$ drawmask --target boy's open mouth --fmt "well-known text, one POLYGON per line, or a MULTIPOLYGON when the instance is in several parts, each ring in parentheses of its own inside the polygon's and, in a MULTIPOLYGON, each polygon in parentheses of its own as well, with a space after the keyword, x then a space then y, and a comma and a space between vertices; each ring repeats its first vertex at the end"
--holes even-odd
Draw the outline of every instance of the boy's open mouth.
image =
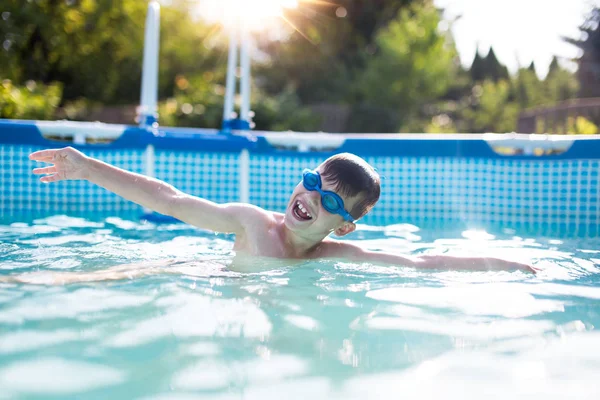
POLYGON ((312 218, 311 214, 308 211, 299 201, 296 201, 296 203, 293 208, 292 212, 298 219, 303 220, 311 220, 312 218))

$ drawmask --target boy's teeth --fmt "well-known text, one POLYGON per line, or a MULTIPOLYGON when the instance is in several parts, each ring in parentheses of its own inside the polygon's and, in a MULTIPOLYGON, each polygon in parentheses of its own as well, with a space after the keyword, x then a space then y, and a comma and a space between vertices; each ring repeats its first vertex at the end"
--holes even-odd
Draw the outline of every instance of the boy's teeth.
POLYGON ((310 218, 312 218, 311 214, 310 214, 304 206, 298 201, 297 204, 298 208, 310 218))

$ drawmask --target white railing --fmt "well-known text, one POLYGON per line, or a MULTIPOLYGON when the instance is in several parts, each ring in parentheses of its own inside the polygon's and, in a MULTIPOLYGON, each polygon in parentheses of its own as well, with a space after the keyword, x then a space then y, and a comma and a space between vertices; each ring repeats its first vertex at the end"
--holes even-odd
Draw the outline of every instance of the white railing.
POLYGON ((155 126, 158 116, 157 102, 158 88, 158 66, 160 27, 160 7, 157 1, 151 1, 148 5, 148 9, 145 28, 144 48, 140 107, 140 117, 139 124, 143 127, 150 127, 155 126))

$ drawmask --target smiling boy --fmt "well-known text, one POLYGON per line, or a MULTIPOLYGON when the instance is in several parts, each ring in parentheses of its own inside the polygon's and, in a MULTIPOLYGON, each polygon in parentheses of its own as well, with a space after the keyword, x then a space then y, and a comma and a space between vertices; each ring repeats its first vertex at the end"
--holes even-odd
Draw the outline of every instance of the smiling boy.
POLYGON ((272 212, 253 205, 242 203, 218 204, 208 200, 183 193, 167 183, 149 177, 124 170, 87 156, 71 147, 61 149, 45 150, 32 153, 28 158, 53 165, 34 169, 32 173, 44 175, 39 179, 43 182, 55 182, 63 180, 87 180, 131 201, 162 214, 168 215, 194 226, 216 232, 235 233, 234 251, 239 255, 292 259, 338 258, 361 262, 383 263, 418 268, 476 270, 518 270, 536 272, 528 265, 495 258, 469 257, 456 257, 441 255, 414 257, 392 253, 369 251, 352 242, 329 239, 331 233, 341 237, 353 232, 356 228, 355 222, 369 212, 379 199, 380 191, 380 178, 373 168, 360 157, 347 153, 333 155, 313 170, 305 170, 291 195, 285 213, 272 212))

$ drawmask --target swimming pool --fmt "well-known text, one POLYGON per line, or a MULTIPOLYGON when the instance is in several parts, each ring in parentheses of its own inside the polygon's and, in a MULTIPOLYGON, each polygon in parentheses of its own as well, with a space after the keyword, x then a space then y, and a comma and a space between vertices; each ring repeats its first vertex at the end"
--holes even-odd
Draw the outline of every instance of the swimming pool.
POLYGON ((162 179, 185 192, 219 202, 243 201, 276 211, 282 211, 304 168, 315 166, 331 155, 341 151, 360 155, 376 168, 382 177, 382 193, 379 203, 363 221, 370 224, 410 223, 420 226, 437 223, 444 227, 451 225, 463 230, 497 225, 533 234, 567 237, 597 237, 600 233, 600 137, 590 135, 574 139, 572 135, 369 135, 303 134, 295 133, 255 132, 226 135, 213 130, 165 128, 149 129, 120 125, 93 123, 0 120, 0 163, 9 167, 0 172, 0 217, 42 217, 56 214, 83 215, 90 212, 101 215, 139 216, 144 212, 141 208, 87 182, 70 181, 52 185, 41 185, 30 171, 37 165, 26 157, 35 150, 72 145, 87 154, 123 168, 162 179))
POLYGON ((545 270, 536 276, 518 272, 444 272, 341 262, 309 261, 294 265, 267 266, 254 272, 228 269, 232 256, 232 237, 204 232, 182 224, 155 224, 119 218, 57 216, 0 223, 0 279, 13 278, 13 283, 0 283, 0 386, 5 397, 114 398, 176 398, 259 399, 297 398, 332 399, 403 398, 491 398, 590 399, 600 396, 596 380, 600 370, 600 358, 595 350, 600 344, 599 274, 600 254, 596 239, 559 239, 519 236, 511 230, 457 232, 452 230, 426 229, 407 224, 379 226, 363 225, 349 238, 373 249, 386 249, 415 254, 459 251, 529 260, 545 270), (160 266, 165 258, 181 261, 160 266))
POLYGON ((161 128, 155 131, 125 126, 0 120, 0 189, 0 388, 6 397, 111 398, 318 398, 440 398, 523 397, 545 399, 598 398, 600 391, 594 381, 600 372, 600 357, 592 350, 600 344, 598 333, 600 288, 598 141, 594 139, 549 138, 489 135, 359 137, 348 135, 254 133, 250 135, 223 135, 213 131, 161 128), (144 210, 84 181, 42 185, 31 173, 30 151, 69 144, 115 165, 161 178, 185 191, 217 201, 246 201, 281 211, 303 168, 316 165, 334 152, 347 151, 362 155, 384 176, 381 202, 349 238, 368 248, 415 254, 451 252, 498 256, 532 263, 544 271, 535 276, 518 272, 447 272, 332 261, 309 261, 291 265, 258 260, 253 264, 232 267, 232 236, 215 235, 180 224, 156 224, 139 220, 144 210))

